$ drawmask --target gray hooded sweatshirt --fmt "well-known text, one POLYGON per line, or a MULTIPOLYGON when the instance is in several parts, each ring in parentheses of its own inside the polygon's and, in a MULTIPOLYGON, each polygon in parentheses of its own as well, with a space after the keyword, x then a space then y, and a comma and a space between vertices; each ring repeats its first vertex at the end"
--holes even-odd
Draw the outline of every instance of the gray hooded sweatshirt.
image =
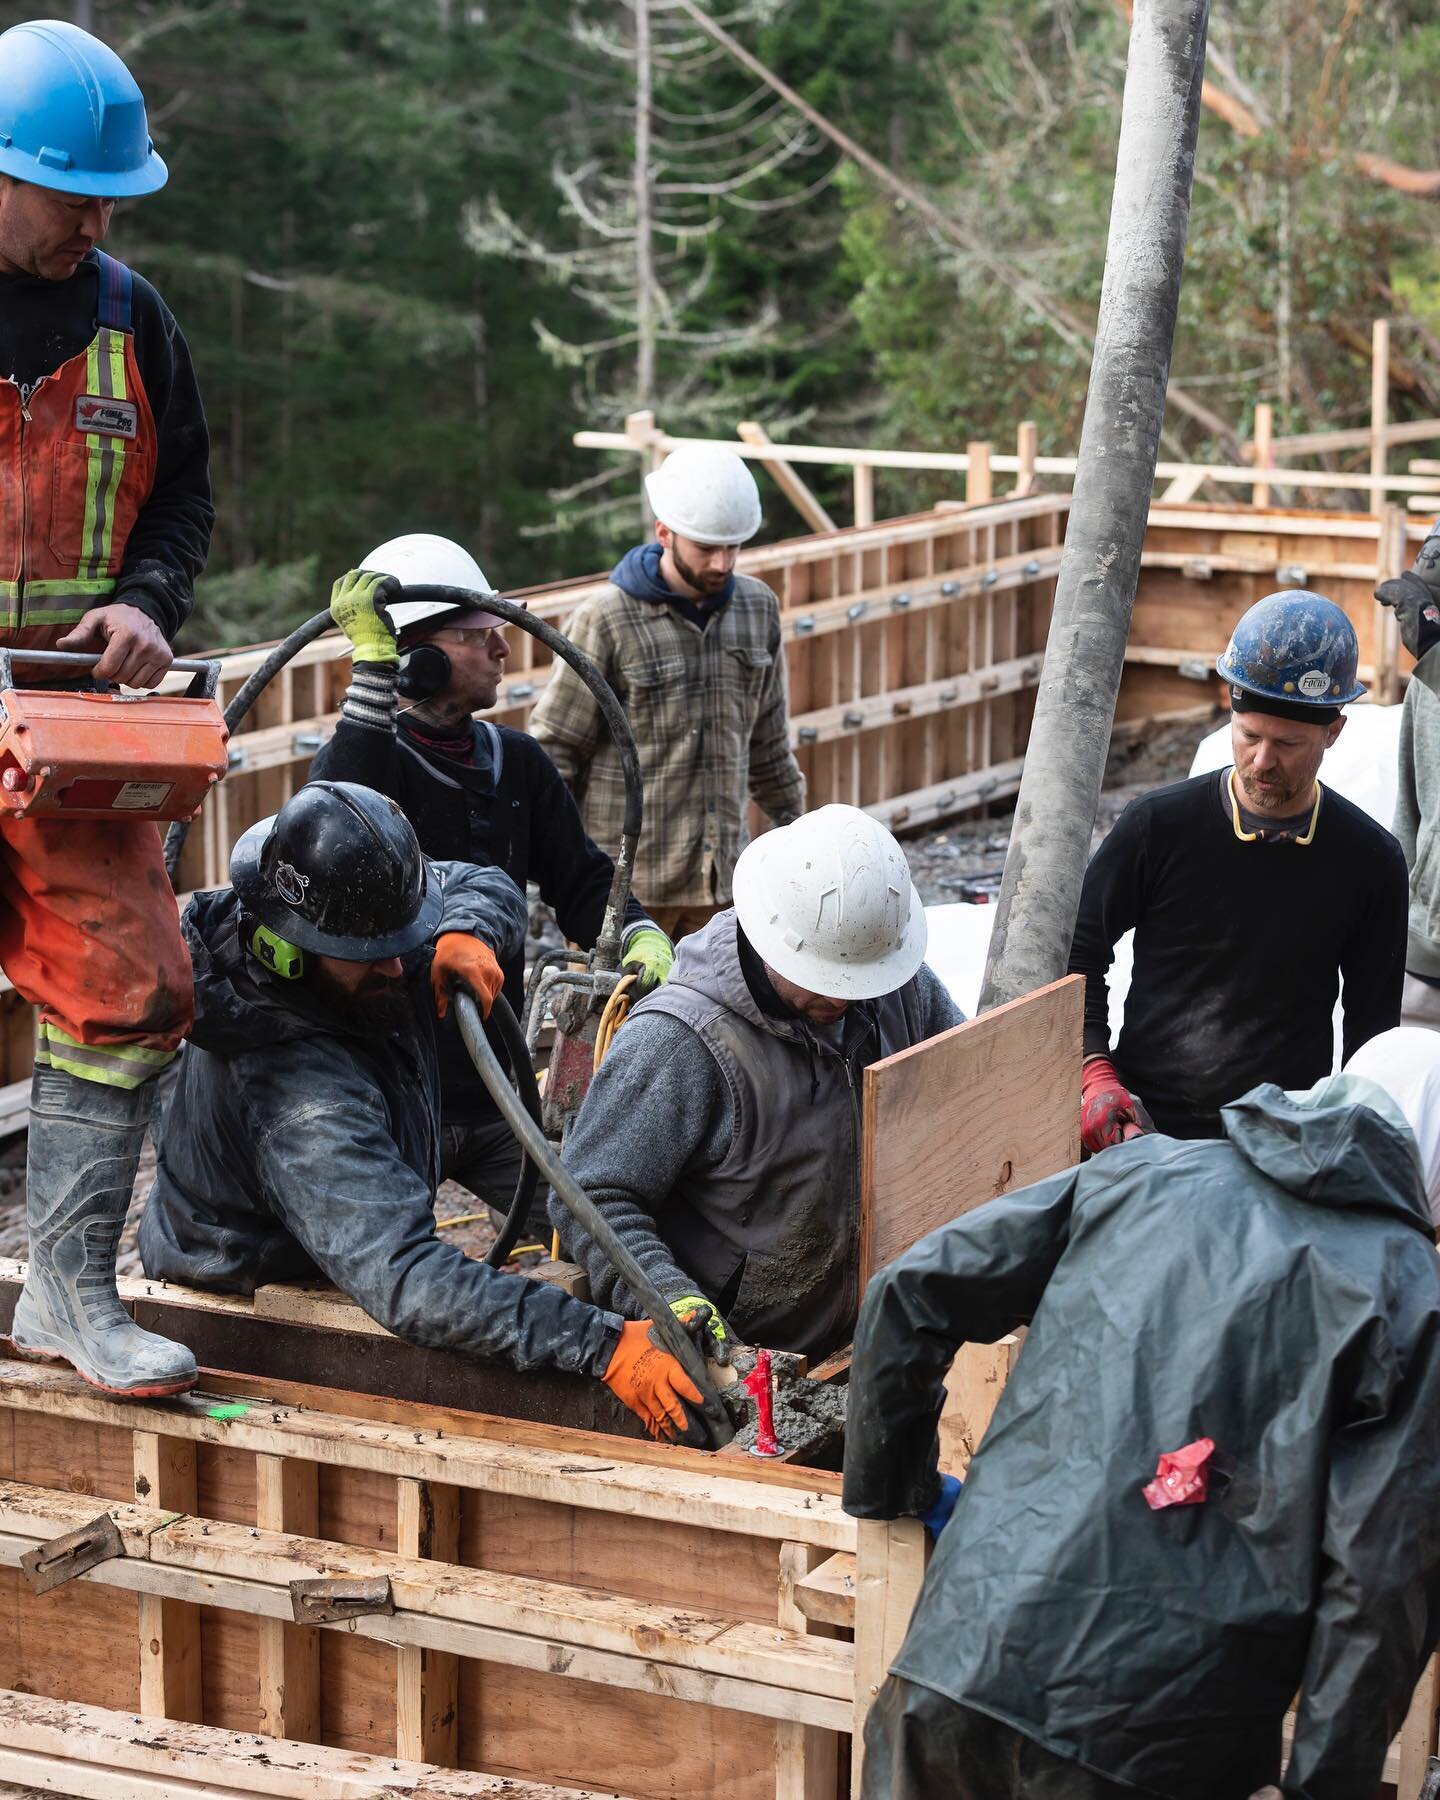
MULTIPOLYGON (((848 1340, 858 1307, 861 1070, 964 1020, 943 985, 926 966, 892 995, 851 1005, 833 1032, 812 1029, 800 1018, 772 1018, 759 1009, 740 968, 735 912, 729 908, 680 945, 670 980, 638 1006, 603 1062, 567 1142, 563 1159, 668 1301, 696 1294, 711 1301, 745 1341, 820 1358, 848 1340)), ((552 1194, 549 1210, 568 1254, 587 1268, 595 1304, 635 1317, 641 1312, 608 1263, 552 1194)))
POLYGON ((1402 716, 1398 760, 1398 786, 1393 832, 1403 848, 1410 878, 1408 938, 1406 966, 1410 973, 1440 981, 1440 646, 1434 646, 1417 663, 1407 690, 1402 716))

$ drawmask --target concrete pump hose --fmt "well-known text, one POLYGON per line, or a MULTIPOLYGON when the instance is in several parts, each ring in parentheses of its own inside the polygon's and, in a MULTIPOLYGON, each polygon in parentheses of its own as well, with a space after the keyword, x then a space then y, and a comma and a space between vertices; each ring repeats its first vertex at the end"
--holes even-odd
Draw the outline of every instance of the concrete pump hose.
POLYGON ((716 1449, 734 1438, 734 1428, 714 1391, 700 1351, 631 1252, 616 1235, 608 1220, 565 1168, 553 1146, 530 1117, 512 1087, 486 1037, 480 1012, 471 995, 457 988, 453 1002, 466 1048, 487 1090, 519 1140, 575 1220, 606 1257, 653 1323, 657 1340, 680 1364, 703 1397, 702 1420, 716 1449))

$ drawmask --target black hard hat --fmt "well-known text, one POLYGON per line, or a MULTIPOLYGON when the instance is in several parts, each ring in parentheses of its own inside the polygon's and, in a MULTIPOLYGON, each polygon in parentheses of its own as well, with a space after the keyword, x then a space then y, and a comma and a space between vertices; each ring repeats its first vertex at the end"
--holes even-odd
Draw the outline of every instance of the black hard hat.
POLYGON ((441 886, 402 810, 391 799, 358 784, 317 780, 300 789, 279 813, 252 826, 234 845, 229 865, 233 887, 246 910, 264 926, 304 950, 357 962, 376 961, 407 953, 432 937, 442 910, 441 886))

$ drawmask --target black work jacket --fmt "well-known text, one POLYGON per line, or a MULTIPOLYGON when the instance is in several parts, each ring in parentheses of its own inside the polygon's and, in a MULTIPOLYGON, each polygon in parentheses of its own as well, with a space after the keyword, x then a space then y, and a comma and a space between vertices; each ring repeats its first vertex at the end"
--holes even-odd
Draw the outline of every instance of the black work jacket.
MULTIPOLYGON (((432 1206, 439 1177, 439 1100, 428 945, 406 962, 409 1007, 389 1032, 363 1031, 337 1019, 304 984, 280 981, 241 946, 238 902, 229 891, 196 895, 182 921, 195 966, 197 1017, 158 1135, 156 1180, 143 1215, 138 1245, 147 1275, 225 1292, 249 1294, 264 1282, 330 1280, 394 1334, 424 1347, 453 1349, 522 1369, 546 1367, 602 1375, 617 1343, 620 1321, 545 1284, 491 1270, 437 1237, 432 1206)), ((502 873, 453 864, 439 868, 447 886, 440 930, 472 931, 501 953, 523 932, 523 900, 502 873)))
MULTIPOLYGON (((492 865, 507 873, 522 891, 533 881, 568 939, 588 950, 599 937, 613 874, 613 862, 586 834, 574 800, 545 751, 528 734, 486 722, 473 722, 475 764, 469 767, 417 743, 402 716, 394 735, 341 719, 333 736, 312 761, 311 778, 358 782, 394 798, 408 817, 427 856, 492 865)), ((445 1121, 468 1123, 499 1117, 465 1050, 457 1026, 449 1020, 437 1032, 445 1121)), ((524 1002, 524 942, 501 958, 506 994, 518 1015, 524 1002)), ((624 916, 627 923, 647 916, 632 896, 624 916)))
POLYGON ((1358 1800, 1377 1792, 1384 1756, 1436 1637, 1440 1590, 1440 1272, 1412 1134, 1352 1097, 1360 1089, 1389 1107, 1374 1085, 1335 1077, 1309 1107, 1267 1084, 1223 1109, 1224 1140, 1184 1142, 1150 1134, 943 1226, 871 1280, 855 1341, 844 1485, 846 1510, 874 1519, 924 1512, 936 1493, 936 1426, 944 1376, 960 1342, 991 1342, 1029 1321, 1029 1335, 937 1549, 895 1671, 1005 1721, 1062 1756, 1169 1800, 1242 1800, 1280 1778, 1282 1717, 1301 1694, 1285 1794, 1300 1800, 1358 1800), (1142 1494, 1161 1456, 1207 1436, 1218 1446, 1205 1503, 1151 1511, 1142 1494))

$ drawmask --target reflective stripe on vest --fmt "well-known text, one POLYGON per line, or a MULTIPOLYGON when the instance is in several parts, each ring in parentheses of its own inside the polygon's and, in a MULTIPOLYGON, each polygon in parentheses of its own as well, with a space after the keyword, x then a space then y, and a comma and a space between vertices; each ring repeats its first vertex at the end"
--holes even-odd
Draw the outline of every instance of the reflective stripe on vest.
POLYGON ((156 450, 154 424, 134 355, 130 270, 114 259, 96 251, 99 279, 96 332, 89 345, 36 385, 24 407, 15 388, 0 382, 0 480, 10 484, 13 500, 0 541, 0 630, 32 646, 53 642, 113 590, 131 528, 153 485, 156 450), (108 429, 85 430, 83 421, 95 415, 108 429), (107 420, 104 403, 114 403, 107 420))

